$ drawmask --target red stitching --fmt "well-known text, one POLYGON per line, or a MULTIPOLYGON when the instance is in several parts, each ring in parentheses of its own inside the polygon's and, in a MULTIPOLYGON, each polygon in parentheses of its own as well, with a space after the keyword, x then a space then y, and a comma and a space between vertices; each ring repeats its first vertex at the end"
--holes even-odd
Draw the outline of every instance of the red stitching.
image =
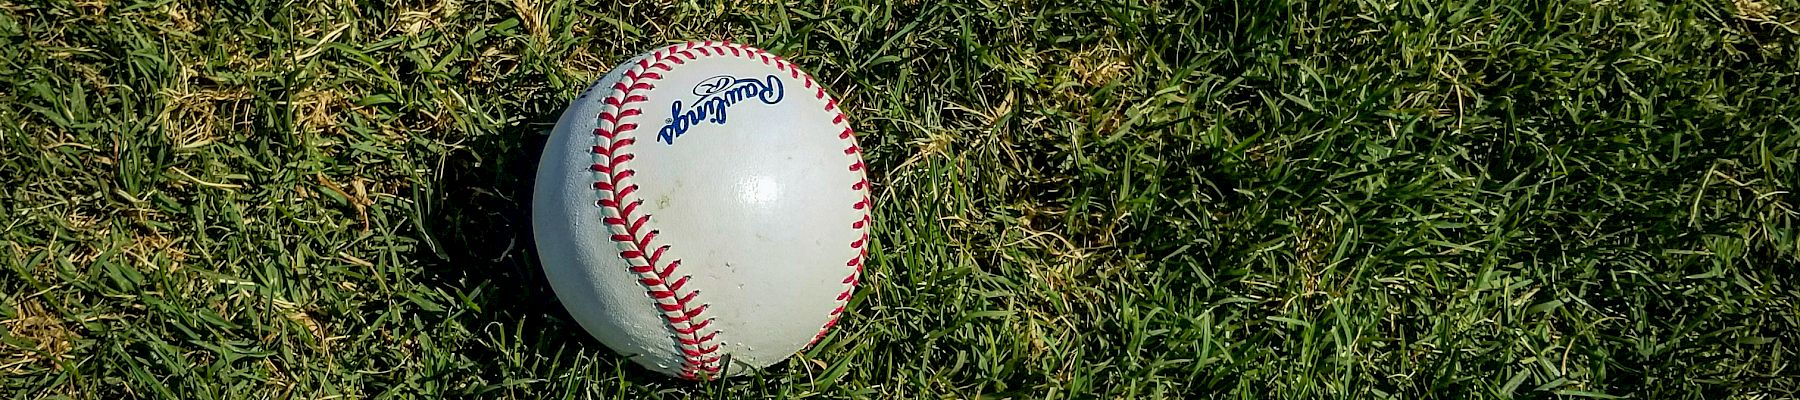
POLYGON ((635 130, 638 125, 631 123, 617 123, 624 118, 642 114, 642 110, 632 106, 648 100, 639 92, 655 87, 650 82, 661 78, 661 73, 647 72, 652 67, 670 69, 664 61, 682 62, 670 57, 669 53, 659 50, 624 73, 626 79, 614 85, 613 91, 601 102, 607 106, 598 117, 602 125, 595 130, 596 135, 609 141, 593 148, 594 152, 606 158, 605 162, 592 165, 594 171, 609 173, 605 180, 595 182, 594 187, 604 194, 598 203, 608 215, 603 220, 613 232, 610 238, 621 245, 620 256, 634 264, 629 270, 639 275, 639 281, 678 336, 674 336, 676 348, 685 355, 681 375, 688 378, 719 372, 718 357, 706 357, 719 346, 703 346, 718 336, 717 330, 704 335, 698 334, 711 320, 698 319, 706 306, 693 304, 699 290, 682 290, 690 278, 686 275, 676 276, 679 260, 671 261, 666 267, 657 268, 662 256, 670 246, 652 246, 658 231, 644 229, 653 216, 635 212, 643 200, 635 200, 620 208, 620 200, 628 199, 637 189, 637 185, 625 181, 636 174, 628 165, 635 156, 627 150, 636 143, 634 138, 614 139, 618 134, 635 130), (643 249, 655 248, 647 255, 643 249))
POLYGON ((720 330, 707 330, 713 319, 702 317, 708 306, 695 301, 700 291, 683 289, 691 276, 675 275, 682 260, 676 259, 659 268, 658 262, 671 245, 653 246, 658 230, 645 228, 653 215, 635 213, 643 199, 627 199, 638 187, 625 181, 636 174, 629 166, 634 156, 628 149, 636 143, 632 137, 615 139, 619 134, 636 130, 637 124, 618 122, 627 117, 641 115, 642 110, 634 105, 649 100, 640 92, 654 88, 652 82, 662 79, 662 74, 651 70, 672 71, 674 66, 699 58, 692 53, 695 49, 705 56, 724 56, 727 51, 733 56, 759 60, 804 81, 804 87, 816 88, 815 97, 824 101, 824 110, 834 114, 832 124, 846 125, 838 137, 846 142, 845 155, 856 156, 849 169, 863 175, 850 189, 861 192, 860 201, 851 205, 860 215, 850 226, 862 232, 849 244, 859 252, 845 264, 851 270, 842 281, 846 288, 835 298, 838 304, 812 342, 822 339, 837 322, 851 299, 867 253, 870 223, 869 184, 854 135, 835 99, 829 99, 822 85, 815 85, 812 78, 786 60, 760 49, 726 42, 686 42, 657 50, 623 73, 624 77, 601 102, 606 105, 598 116, 600 122, 594 133, 602 141, 591 149, 607 161, 591 165, 592 171, 608 175, 592 185, 603 197, 595 202, 606 214, 602 220, 612 232, 610 238, 621 246, 619 256, 634 264, 628 269, 635 273, 675 334, 674 343, 683 357, 680 376, 690 379, 708 378, 721 371, 718 338, 720 330))
POLYGON ((865 260, 869 236, 867 231, 870 226, 872 204, 868 195, 869 186, 866 176, 866 167, 860 158, 861 151, 855 140, 853 129, 845 123, 845 117, 837 105, 837 101, 828 97, 823 85, 814 85, 812 77, 779 56, 768 54, 758 49, 746 48, 751 54, 755 54, 766 64, 772 64, 780 70, 788 71, 792 77, 802 79, 805 87, 815 88, 815 98, 825 101, 823 109, 834 114, 832 124, 844 125, 844 130, 837 136, 848 143, 844 154, 857 156, 849 167, 850 171, 855 171, 864 176, 860 177, 858 182, 852 185, 852 190, 862 192, 861 200, 851 205, 853 209, 861 211, 859 218, 852 223, 852 228, 862 231, 860 237, 851 242, 850 246, 859 250, 857 255, 845 263, 854 269, 841 281, 846 287, 836 298, 838 305, 829 315, 828 321, 824 324, 809 344, 809 346, 824 338, 839 320, 853 294, 865 260))

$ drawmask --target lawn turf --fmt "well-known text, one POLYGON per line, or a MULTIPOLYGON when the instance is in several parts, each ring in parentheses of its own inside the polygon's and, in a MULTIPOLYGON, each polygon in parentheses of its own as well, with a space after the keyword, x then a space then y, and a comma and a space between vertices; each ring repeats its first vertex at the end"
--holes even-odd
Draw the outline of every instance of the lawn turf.
POLYGON ((9 398, 514 398, 777 397, 914 398, 1794 398, 1800 395, 1800 194, 1800 3, 1794 0, 1092 1, 460 1, 0 1, 0 394, 9 398), (872 258, 847 320, 817 346, 760 376, 695 385, 639 370, 576 327, 545 284, 529 233, 529 186, 543 137, 567 101, 614 64, 647 49, 685 39, 727 39, 769 49, 809 70, 841 98, 867 152, 877 201, 872 258))

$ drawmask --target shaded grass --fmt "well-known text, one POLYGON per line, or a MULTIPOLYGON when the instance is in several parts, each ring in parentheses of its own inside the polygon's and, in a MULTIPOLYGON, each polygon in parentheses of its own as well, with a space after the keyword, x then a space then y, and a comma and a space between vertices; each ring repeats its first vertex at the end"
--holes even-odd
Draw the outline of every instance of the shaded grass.
POLYGON ((694 3, 596 7, 554 2, 0 3, 0 247, 0 386, 13 397, 772 397, 1251 398, 1486 397, 1788 398, 1796 396, 1796 209, 1800 4, 1786 2, 1509 2, 969 2, 694 3), (538 273, 526 221, 530 177, 541 137, 566 101, 613 63, 661 43, 688 38, 734 39, 782 53, 828 83, 850 109, 877 181, 877 233, 867 279, 845 324, 821 344, 764 376, 694 386, 629 367, 570 322, 538 273))

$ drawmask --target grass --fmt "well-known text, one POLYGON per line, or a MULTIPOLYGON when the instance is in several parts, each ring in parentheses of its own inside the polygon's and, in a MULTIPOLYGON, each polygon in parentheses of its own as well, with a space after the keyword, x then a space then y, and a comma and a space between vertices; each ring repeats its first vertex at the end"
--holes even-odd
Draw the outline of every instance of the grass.
POLYGON ((1792 0, 1418 1, 710 1, 598 3, 559 1, 0 1, 0 394, 12 398, 626 398, 682 397, 983 398, 1800 398, 1800 170, 1800 3, 1792 0), (574 325, 543 281, 529 235, 529 187, 542 136, 569 99, 613 64, 646 49, 680 39, 733 39, 782 53, 822 79, 844 100, 871 162, 878 207, 870 270, 845 323, 821 344, 761 376, 696 385, 634 368, 574 325))

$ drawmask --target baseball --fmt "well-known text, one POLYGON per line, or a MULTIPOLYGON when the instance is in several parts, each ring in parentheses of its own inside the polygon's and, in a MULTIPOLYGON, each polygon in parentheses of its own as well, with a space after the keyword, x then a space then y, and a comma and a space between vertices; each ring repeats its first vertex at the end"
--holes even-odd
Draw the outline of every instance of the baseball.
POLYGON ((533 226, 545 273, 559 299, 584 329, 613 350, 654 371, 691 380, 747 374, 783 360, 824 336, 844 311, 860 273, 867 245, 871 206, 860 149, 840 107, 820 83, 780 57, 749 46, 720 42, 692 42, 659 49, 627 60, 577 97, 560 117, 540 161, 533 202, 533 226))

